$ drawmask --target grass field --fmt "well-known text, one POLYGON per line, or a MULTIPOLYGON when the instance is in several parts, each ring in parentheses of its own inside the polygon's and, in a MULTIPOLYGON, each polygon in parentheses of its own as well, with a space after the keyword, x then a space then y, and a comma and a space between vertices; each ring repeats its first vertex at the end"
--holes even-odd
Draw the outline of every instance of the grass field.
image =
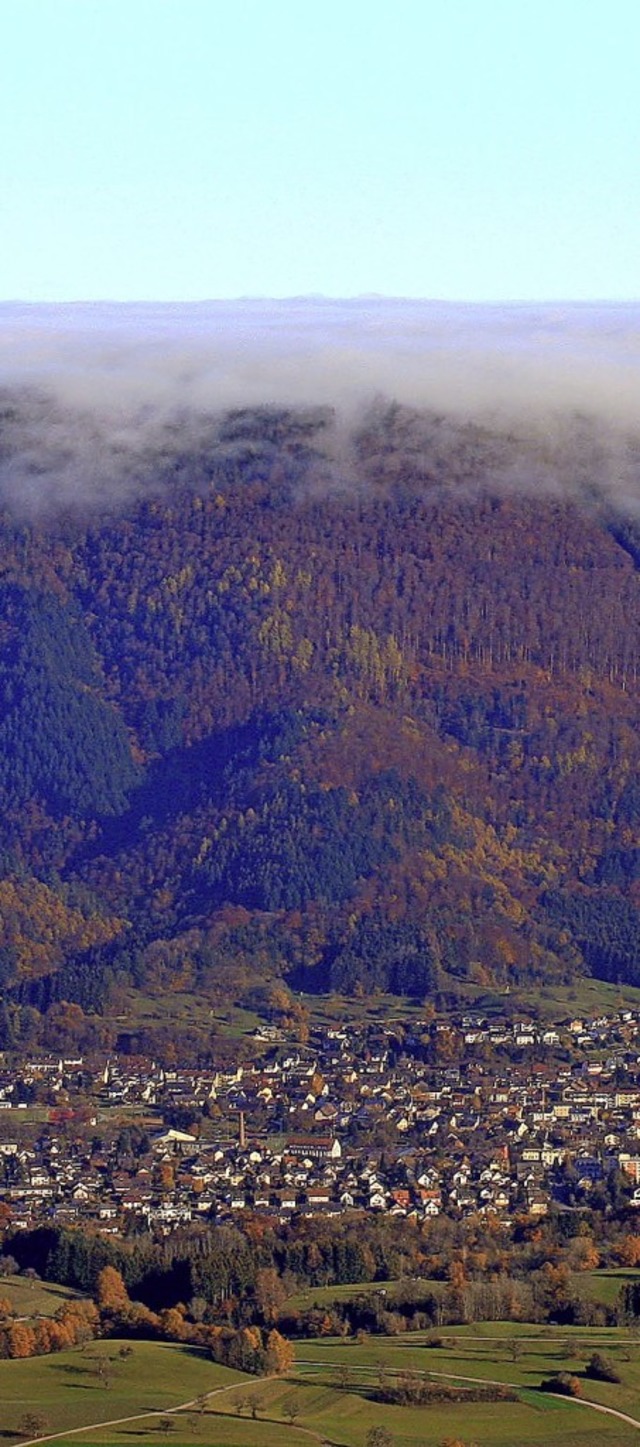
MULTIPOLYGON (((460 1008, 475 1008, 490 1016, 502 1016, 507 1008, 525 1010, 548 1020, 559 1020, 572 1015, 588 1015, 616 1012, 622 1004, 630 1008, 640 1008, 640 989, 625 985, 621 987, 597 979, 583 978, 568 986, 549 984, 542 997, 535 989, 514 990, 509 996, 451 977, 450 988, 459 998, 460 1008)), ((111 1018, 112 1026, 133 1028, 167 1026, 177 1018, 203 1033, 237 1038, 251 1034, 261 1019, 254 1011, 231 1004, 227 1007, 214 1006, 199 993, 187 991, 154 995, 131 990, 123 993, 119 1007, 121 1013, 111 1018)), ((379 993, 359 999, 333 994, 300 996, 313 1025, 323 1027, 340 1024, 386 1024, 391 1020, 410 1021, 424 1017, 424 1005, 408 998, 379 993)))
MULTIPOLYGON (((19 1441, 18 1426, 21 1417, 30 1410, 42 1413, 53 1432, 141 1412, 164 1411, 192 1397, 246 1379, 242 1374, 217 1366, 202 1353, 186 1347, 144 1342, 131 1343, 132 1353, 124 1359, 119 1356, 120 1342, 100 1341, 66 1352, 26 1360, 0 1361, 0 1400, 2 1407, 0 1442, 8 1444, 19 1441), (98 1373, 100 1359, 107 1364, 107 1385, 98 1373)), ((136 1440, 132 1423, 128 1434, 117 1440, 131 1442, 136 1440)))
POLYGON ((626 984, 619 986, 597 979, 584 977, 567 986, 551 983, 546 984, 543 993, 533 987, 529 990, 522 989, 510 996, 536 1016, 556 1020, 574 1016, 580 1017, 601 1014, 614 1014, 621 1008, 639 1009, 640 1005, 640 989, 626 984))
POLYGON ((574 1287, 584 1299, 589 1299, 603 1303, 608 1306, 615 1303, 623 1286, 631 1282, 640 1280, 640 1270, 629 1268, 617 1267, 576 1274, 572 1278, 574 1287))
POLYGON ((10 1112, 3 1111, 0 1121, 1 1139, 6 1140, 15 1140, 16 1129, 23 1132, 27 1126, 35 1127, 47 1122, 50 1109, 48 1105, 37 1105, 20 1106, 10 1112))
MULTIPOLYGON (((624 985, 620 987, 594 978, 580 978, 570 985, 548 983, 543 994, 534 988, 513 989, 507 997, 502 991, 493 990, 451 977, 450 988, 458 996, 461 1008, 474 1008, 489 1016, 503 1016, 506 1010, 530 1010, 534 1016, 558 1021, 567 1017, 607 1013, 612 1014, 622 1007, 640 1008, 640 988, 624 985)), ((402 996, 375 994, 359 1000, 337 995, 306 995, 302 997, 315 1025, 335 1024, 341 1021, 365 1021, 387 1023, 391 1020, 410 1020, 424 1017, 424 1006, 402 996)))
POLYGON ((581 1374, 593 1349, 604 1351, 616 1361, 623 1383, 616 1385, 583 1380, 583 1396, 594 1401, 640 1417, 640 1345, 628 1341, 620 1330, 569 1329, 562 1333, 539 1327, 487 1323, 446 1333, 443 1348, 425 1349, 423 1335, 413 1334, 398 1338, 373 1337, 356 1346, 340 1341, 310 1341, 298 1350, 298 1370, 329 1380, 333 1372, 342 1373, 344 1391, 377 1379, 380 1372, 426 1372, 447 1378, 489 1378, 519 1389, 518 1403, 466 1406, 462 1404, 419 1409, 421 1435, 412 1438, 413 1423, 406 1408, 384 1407, 384 1423, 397 1434, 397 1444, 438 1444, 447 1434, 488 1447, 531 1447, 538 1443, 579 1444, 599 1441, 621 1445, 638 1439, 638 1430, 571 1403, 566 1404, 542 1397, 535 1390, 543 1378, 559 1370, 581 1374), (517 1338, 521 1354, 514 1362, 510 1343, 517 1338))
POLYGON ((81 1293, 54 1283, 40 1280, 31 1280, 20 1276, 0 1276, 0 1297, 9 1299, 16 1314, 22 1317, 52 1315, 67 1301, 81 1298, 81 1293))
POLYGON ((292 1310, 303 1311, 312 1308, 330 1308, 334 1302, 348 1302, 360 1298, 372 1299, 384 1295, 385 1299, 384 1305, 392 1309, 394 1302, 407 1303, 420 1300, 428 1291, 437 1295, 448 1289, 448 1282, 425 1278, 404 1278, 394 1280, 384 1280, 354 1284, 344 1284, 321 1287, 310 1287, 295 1293, 287 1299, 286 1306, 292 1310))
POLYGON ((363 1447, 371 1426, 387 1426, 395 1447, 439 1447, 447 1436, 485 1447, 628 1447, 639 1440, 640 1430, 580 1405, 543 1396, 537 1389, 542 1378, 560 1369, 581 1374, 593 1348, 605 1349, 616 1362, 623 1382, 619 1385, 583 1381, 583 1396, 640 1418, 640 1344, 629 1342, 621 1329, 598 1331, 579 1327, 560 1332, 538 1326, 487 1323, 448 1332, 443 1347, 426 1348, 424 1333, 391 1338, 371 1337, 359 1342, 326 1339, 297 1343, 295 1365, 286 1379, 253 1379, 217 1366, 191 1348, 134 1342, 130 1356, 121 1359, 117 1342, 97 1342, 84 1349, 29 1361, 0 1362, 1 1443, 6 1447, 18 1442, 17 1426, 27 1408, 42 1412, 61 1445, 81 1441, 101 1447, 157 1447, 168 1440, 175 1447, 298 1447, 313 1440, 337 1447, 363 1447), (383 1372, 388 1379, 409 1371, 463 1383, 464 1378, 495 1380, 515 1387, 519 1399, 505 1403, 452 1403, 417 1407, 380 1404, 371 1398, 383 1372), (171 1413, 171 1408, 205 1392, 210 1394, 205 1409, 171 1413), (97 1374, 99 1357, 110 1360, 111 1382, 106 1388, 97 1374), (75 1438, 67 1429, 100 1422, 114 1425, 97 1426, 75 1438), (155 1411, 165 1415, 117 1423, 114 1419, 155 1411), (520 1355, 511 1349, 517 1339, 520 1355))
POLYGON ((236 1037, 251 1033, 259 1023, 259 1016, 251 1010, 245 1010, 231 1003, 225 1009, 213 1007, 207 997, 192 991, 160 992, 154 995, 131 989, 122 992, 118 1016, 106 1016, 114 1027, 140 1028, 145 1027, 171 1026, 177 1020, 205 1034, 230 1035, 236 1037))

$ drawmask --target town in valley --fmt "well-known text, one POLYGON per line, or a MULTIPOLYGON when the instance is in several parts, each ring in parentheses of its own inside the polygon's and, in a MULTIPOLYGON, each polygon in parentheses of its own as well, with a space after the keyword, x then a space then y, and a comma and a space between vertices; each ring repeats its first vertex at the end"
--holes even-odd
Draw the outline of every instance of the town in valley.
POLYGON ((298 1215, 334 1216, 361 1211, 423 1221, 439 1216, 546 1216, 551 1209, 640 1207, 640 1011, 621 1008, 611 1014, 548 1025, 523 1017, 487 1018, 477 1013, 376 1025, 341 1023, 311 1030, 304 1046, 274 1025, 260 1026, 251 1042, 253 1056, 196 1066, 116 1053, 71 1056, 43 1054, 16 1063, 6 1054, 0 1066, 0 1177, 5 1225, 14 1230, 44 1224, 78 1226, 112 1235, 144 1229, 161 1234, 193 1221, 220 1224, 257 1214, 282 1222, 298 1215))

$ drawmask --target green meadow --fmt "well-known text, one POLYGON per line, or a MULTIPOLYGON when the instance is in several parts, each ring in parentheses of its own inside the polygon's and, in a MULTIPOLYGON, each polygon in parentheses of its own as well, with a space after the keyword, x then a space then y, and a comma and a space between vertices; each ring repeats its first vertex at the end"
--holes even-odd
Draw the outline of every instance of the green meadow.
POLYGON ((15 1313, 21 1317, 44 1316, 53 1316, 59 1308, 69 1301, 81 1298, 81 1293, 55 1283, 16 1275, 0 1276, 0 1298, 5 1298, 9 1300, 15 1313))
POLYGON ((420 1300, 427 1291, 437 1295, 447 1289, 448 1283, 440 1280, 427 1278, 403 1278, 392 1280, 380 1280, 372 1282, 340 1284, 322 1287, 309 1287, 295 1292, 287 1298, 286 1307, 293 1311, 303 1311, 315 1308, 329 1308, 336 1302, 344 1303, 357 1300, 373 1301, 384 1295, 386 1307, 393 1308, 394 1303, 406 1303, 420 1300))
POLYGON ((616 1302, 623 1287, 640 1280, 640 1271, 634 1268, 615 1267, 607 1269, 601 1269, 589 1272, 573 1274, 572 1283, 575 1290, 585 1299, 591 1300, 602 1303, 607 1306, 612 1306, 616 1302))
POLYGON ((581 1327, 562 1331, 536 1326, 487 1323, 448 1331, 435 1348, 426 1333, 352 1340, 324 1339, 296 1343, 296 1361, 286 1378, 257 1379, 217 1366, 196 1350, 176 1345, 104 1341, 49 1357, 0 1363, 1 1443, 6 1447, 19 1443, 19 1421, 28 1410, 41 1414, 48 1432, 66 1447, 77 1441, 103 1447, 157 1447, 164 1441, 182 1447, 296 1447, 312 1441, 338 1447, 364 1447, 371 1427, 386 1427, 394 1447, 440 1447, 446 1438, 457 1438, 468 1447, 600 1447, 626 1447, 637 1440, 640 1429, 578 1403, 548 1397, 538 1391, 540 1381, 561 1369, 579 1376, 584 1397, 640 1419, 640 1345, 620 1329, 597 1331, 581 1327), (391 1405, 374 1400, 380 1385, 414 1373, 464 1388, 476 1380, 503 1383, 518 1393, 515 1401, 476 1403, 468 1401, 420 1406, 391 1405), (621 1384, 589 1382, 583 1374, 590 1353, 603 1350, 616 1364, 621 1384))
MULTIPOLYGON (((622 987, 592 978, 579 978, 568 985, 550 983, 542 996, 535 988, 520 987, 511 991, 508 1001, 503 992, 451 977, 447 982, 449 993, 458 997, 460 1009, 471 1008, 496 1019, 518 1009, 531 1012, 535 1017, 549 1021, 563 1020, 572 1015, 583 1016, 615 1012, 622 1006, 640 1008, 640 989, 626 984, 622 987)), ((253 1034, 262 1019, 255 1010, 232 1004, 224 1005, 216 998, 213 1002, 200 992, 185 990, 166 993, 146 993, 142 990, 124 990, 119 998, 118 1013, 105 1016, 114 1029, 167 1029, 178 1019, 203 1037, 239 1039, 253 1034)), ((394 1021, 411 1023, 424 1017, 424 1004, 409 998, 376 991, 360 999, 336 994, 304 994, 298 997, 307 1009, 311 1027, 327 1029, 342 1024, 379 1026, 394 1021)))
MULTIPOLYGON (((20 1441, 18 1426, 25 1413, 32 1411, 47 1419, 47 1432, 59 1432, 131 1414, 164 1410, 218 1387, 245 1380, 242 1374, 217 1366, 200 1353, 186 1347, 146 1342, 125 1343, 110 1341, 93 1341, 83 1348, 30 1359, 0 1362, 0 1401, 2 1405, 2 1444, 20 1441)), ((144 1440, 130 1436, 117 1439, 123 1441, 144 1440)))

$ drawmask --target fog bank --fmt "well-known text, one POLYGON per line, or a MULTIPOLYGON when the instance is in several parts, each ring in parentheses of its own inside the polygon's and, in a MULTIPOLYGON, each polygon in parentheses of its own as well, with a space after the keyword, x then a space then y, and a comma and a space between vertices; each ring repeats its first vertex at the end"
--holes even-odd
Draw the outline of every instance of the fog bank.
POLYGON ((567 417, 580 413, 592 418, 604 443, 606 486, 636 497, 635 469, 619 439, 640 432, 640 304, 468 305, 367 298, 345 301, 304 298, 290 301, 248 301, 171 305, 134 304, 0 305, 0 481, 5 497, 26 507, 127 496, 146 483, 155 460, 170 457, 173 446, 184 449, 185 427, 197 447, 205 446, 212 419, 235 407, 330 405, 337 412, 336 435, 346 433, 378 398, 552 438, 562 436, 567 417))

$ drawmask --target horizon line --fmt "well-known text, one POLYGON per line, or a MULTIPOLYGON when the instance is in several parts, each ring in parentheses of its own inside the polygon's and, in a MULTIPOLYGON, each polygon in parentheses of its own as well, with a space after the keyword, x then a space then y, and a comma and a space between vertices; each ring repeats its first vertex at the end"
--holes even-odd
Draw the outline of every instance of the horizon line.
POLYGON ((0 307, 166 306, 199 306, 231 304, 324 302, 335 303, 387 303, 411 303, 446 306, 496 307, 501 306, 591 306, 614 305, 626 306, 640 304, 640 296, 559 297, 547 296, 533 296, 480 298, 474 297, 445 297, 396 293, 367 292, 344 295, 318 292, 278 295, 263 293, 248 293, 235 296, 171 297, 117 297, 109 296, 50 298, 9 297, 0 299, 0 307))

